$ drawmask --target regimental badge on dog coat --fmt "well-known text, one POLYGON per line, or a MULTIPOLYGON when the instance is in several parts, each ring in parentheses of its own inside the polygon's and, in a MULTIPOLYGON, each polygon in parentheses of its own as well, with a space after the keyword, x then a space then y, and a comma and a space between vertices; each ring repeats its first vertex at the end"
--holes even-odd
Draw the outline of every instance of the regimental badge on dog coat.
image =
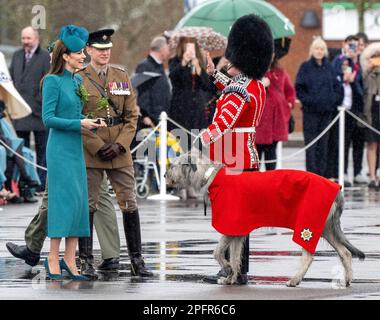
POLYGON ((312 254, 314 254, 316 247, 321 236, 331 207, 340 189, 339 185, 315 174, 296 170, 278 170, 266 172, 244 172, 237 174, 229 169, 224 168, 219 171, 209 188, 209 194, 212 206, 212 224, 217 231, 225 235, 234 236, 243 236, 260 227, 280 227, 294 230, 293 241, 301 246, 312 254))

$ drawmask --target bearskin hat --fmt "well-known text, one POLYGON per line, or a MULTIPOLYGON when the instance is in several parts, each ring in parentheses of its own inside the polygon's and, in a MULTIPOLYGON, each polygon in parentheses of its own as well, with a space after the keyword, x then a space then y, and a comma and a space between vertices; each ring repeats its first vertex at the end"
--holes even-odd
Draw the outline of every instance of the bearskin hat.
POLYGON ((243 16, 236 21, 233 26, 228 37, 228 43, 226 51, 226 58, 237 68, 244 74, 250 78, 255 79, 261 79, 265 74, 269 68, 272 61, 274 49, 274 42, 271 30, 266 22, 256 15, 251 14, 249 15, 243 16))

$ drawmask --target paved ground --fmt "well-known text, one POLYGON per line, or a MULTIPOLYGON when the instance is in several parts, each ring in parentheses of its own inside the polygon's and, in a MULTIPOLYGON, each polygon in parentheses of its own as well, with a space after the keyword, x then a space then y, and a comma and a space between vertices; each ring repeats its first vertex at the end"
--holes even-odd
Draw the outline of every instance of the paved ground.
MULTIPOLYGON (((122 240, 123 246, 122 269, 119 275, 101 275, 101 281, 80 284, 71 282, 55 283, 42 280, 43 270, 41 265, 32 269, 20 261, 10 256, 5 247, 7 240, 22 244, 25 227, 37 211, 37 205, 6 205, 0 213, 0 299, 117 299, 140 300, 216 300, 303 299, 380 299, 380 254, 379 250, 380 236, 380 192, 371 192, 364 188, 354 188, 346 192, 345 212, 342 218, 342 226, 347 236, 352 243, 366 253, 367 259, 363 262, 353 260, 354 282, 349 289, 340 289, 337 283, 341 270, 339 260, 327 243, 321 241, 313 263, 300 287, 295 289, 286 288, 285 283, 299 265, 300 249, 291 239, 293 234, 285 229, 263 229, 255 231, 251 237, 250 274, 249 285, 242 287, 226 287, 207 284, 201 281, 203 275, 216 273, 219 268, 211 256, 219 237, 210 224, 210 215, 204 217, 202 203, 196 201, 180 202, 154 202, 145 200, 140 203, 144 254, 147 265, 156 274, 153 279, 144 281, 130 277, 128 260, 123 236, 122 240)), ((303 169, 303 158, 286 165, 287 167, 303 169)), ((120 232, 123 235, 120 212, 118 212, 120 232)), ((285 155, 296 151, 296 149, 285 149, 285 155)), ((45 257, 48 249, 48 242, 46 242, 43 253, 45 257)), ((97 257, 99 261, 99 246, 96 240, 97 257)))

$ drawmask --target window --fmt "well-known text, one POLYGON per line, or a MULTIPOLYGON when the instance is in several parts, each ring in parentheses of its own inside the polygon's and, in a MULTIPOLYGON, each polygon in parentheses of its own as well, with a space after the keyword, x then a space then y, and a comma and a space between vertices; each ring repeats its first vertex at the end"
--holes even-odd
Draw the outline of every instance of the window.
MULTIPOLYGON (((359 15, 354 4, 347 2, 331 2, 331 3, 322 3, 323 11, 323 36, 325 40, 343 40, 349 35, 359 33, 359 15)), ((366 11, 364 16, 365 26, 365 31, 371 40, 380 40, 380 4, 375 4, 372 9, 366 11)))

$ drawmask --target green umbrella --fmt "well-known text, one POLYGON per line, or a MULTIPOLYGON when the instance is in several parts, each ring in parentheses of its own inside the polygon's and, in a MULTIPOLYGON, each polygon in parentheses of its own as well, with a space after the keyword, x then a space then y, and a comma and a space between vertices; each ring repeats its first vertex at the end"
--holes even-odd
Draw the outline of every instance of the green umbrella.
POLYGON ((215 31, 227 36, 228 36, 232 25, 239 17, 253 13, 259 16, 267 22, 272 31, 274 39, 278 39, 295 35, 295 28, 288 18, 283 15, 277 8, 265 1, 259 0, 210 0, 196 7, 192 10, 177 24, 176 29, 189 26, 197 26, 212 27, 215 31))

